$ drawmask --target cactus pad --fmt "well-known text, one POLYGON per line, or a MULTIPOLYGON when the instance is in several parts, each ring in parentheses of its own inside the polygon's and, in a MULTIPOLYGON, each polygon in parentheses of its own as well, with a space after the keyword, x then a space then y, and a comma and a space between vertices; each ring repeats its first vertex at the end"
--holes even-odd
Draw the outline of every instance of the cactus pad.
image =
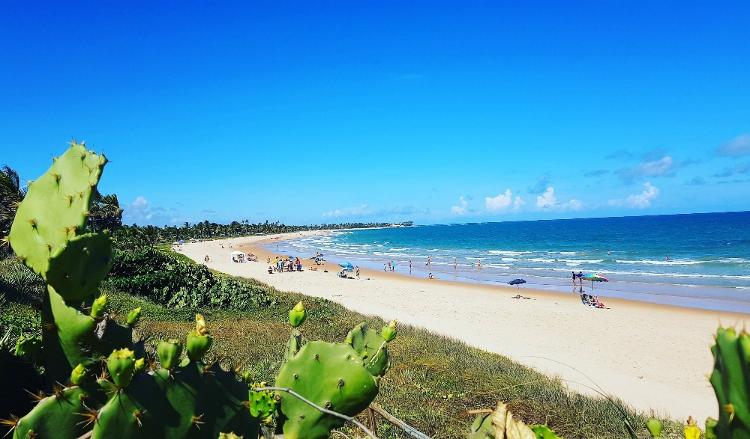
POLYGON ((387 343, 384 338, 375 331, 369 328, 367 324, 361 323, 349 332, 346 338, 346 343, 350 345, 358 354, 362 360, 366 368, 375 376, 383 376, 389 367, 389 359, 387 347, 387 343))
MULTIPOLYGON (((336 344, 319 341, 313 341, 304 345, 295 356, 287 360, 281 368, 277 377, 276 386, 291 388, 301 395, 322 407, 352 416, 369 406, 377 394, 378 388, 377 380, 365 367, 357 352, 346 344, 336 344)), ((344 420, 322 413, 299 399, 280 392, 281 402, 281 411, 287 419, 283 426, 284 436, 291 439, 300 438, 312 439, 328 437, 330 430, 342 426, 344 420)))
POLYGON ((75 386, 62 389, 56 389, 54 394, 43 399, 25 416, 19 420, 13 438, 44 437, 76 438, 84 434, 93 425, 94 417, 87 423, 86 415, 89 411, 88 406, 95 406, 103 401, 104 395, 95 384, 91 386, 75 386))
POLYGON ((710 377, 710 382, 714 388, 719 406, 719 418, 715 430, 717 437, 750 437, 750 381, 748 377, 750 373, 750 336, 744 331, 738 335, 733 328, 719 328, 716 337, 716 344, 711 348, 714 356, 714 369, 710 377))
POLYGON ((50 257, 46 279, 48 284, 54 287, 57 292, 68 302, 78 302, 90 298, 97 290, 99 283, 104 279, 112 265, 112 244, 109 235, 105 233, 79 235, 70 239, 66 244, 57 248, 50 257))
POLYGON ((27 194, 19 206, 9 236, 9 241, 15 252, 32 270, 46 278, 50 256, 54 254, 83 228, 88 214, 90 199, 106 162, 106 158, 86 150, 83 145, 73 142, 68 150, 56 160, 44 175, 29 185, 27 194))

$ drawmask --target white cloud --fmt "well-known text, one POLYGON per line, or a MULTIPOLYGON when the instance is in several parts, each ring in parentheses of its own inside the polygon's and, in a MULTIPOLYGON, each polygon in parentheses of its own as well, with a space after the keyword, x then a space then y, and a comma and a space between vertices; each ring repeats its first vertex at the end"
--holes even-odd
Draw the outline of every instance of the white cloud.
POLYGON ((672 157, 668 155, 665 155, 658 159, 644 161, 634 167, 619 169, 616 172, 625 183, 631 183, 637 179, 653 177, 661 177, 673 175, 675 169, 678 165, 672 157))
POLYGON ((654 186, 649 182, 643 184, 643 192, 636 194, 632 194, 624 199, 617 199, 609 200, 609 204, 615 206, 622 206, 639 209, 649 208, 653 200, 657 198, 660 192, 658 188, 654 186))
POLYGON ((550 185, 542 194, 536 197, 536 206, 541 209, 547 209, 552 207, 557 204, 557 199, 554 192, 554 188, 550 185))
POLYGON ((154 217, 149 206, 149 201, 143 196, 137 196, 124 210, 124 214, 127 219, 135 223, 142 222, 148 223, 154 217))
POLYGON ((468 205, 468 201, 463 197, 465 196, 460 196, 459 199, 458 205, 455 205, 451 207, 451 214, 456 215, 465 215, 469 210, 468 205))
POLYGON ((536 204, 537 208, 542 209, 562 211, 576 210, 580 210, 583 206, 582 202, 577 199, 571 199, 565 202, 559 202, 555 194, 554 187, 550 186, 544 191, 544 193, 536 197, 536 204))
POLYGON ((510 189, 506 189, 505 193, 501 193, 494 197, 485 197, 485 207, 487 211, 494 212, 505 210, 513 203, 513 198, 512 193, 510 189))
POLYGON ((734 156, 734 157, 746 155, 750 155, 750 133, 745 133, 733 139, 718 149, 718 154, 725 156, 734 156))
POLYGON ((133 201, 125 206, 123 213, 123 222, 127 224, 152 225, 176 224, 182 222, 182 218, 176 208, 165 208, 161 206, 152 206, 148 199, 142 195, 136 197, 133 201))
POLYGON ((516 196, 514 200, 513 207, 515 210, 519 210, 524 204, 525 206, 525 202, 520 196, 516 196))
POLYGON ((674 165, 674 159, 670 156, 665 156, 660 159, 641 163, 638 168, 638 174, 642 176, 662 176, 668 174, 672 169, 674 165))
POLYGON ((572 199, 565 203, 561 207, 565 210, 580 210, 583 206, 581 201, 576 199, 572 199))
POLYGON ((325 217, 335 218, 344 217, 359 217, 369 215, 372 213, 369 208, 367 204, 363 204, 355 207, 349 207, 331 210, 323 213, 322 216, 325 217))

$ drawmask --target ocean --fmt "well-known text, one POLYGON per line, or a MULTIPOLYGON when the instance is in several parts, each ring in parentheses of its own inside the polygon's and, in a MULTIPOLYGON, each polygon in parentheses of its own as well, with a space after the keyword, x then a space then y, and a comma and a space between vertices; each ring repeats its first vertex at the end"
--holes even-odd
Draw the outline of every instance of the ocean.
MULTIPOLYGON (((435 225, 342 231, 320 236, 305 237, 269 245, 269 250, 307 257, 319 251, 329 260, 380 270, 392 260, 398 273, 421 277, 434 276, 441 279, 490 284, 505 284, 512 279, 521 278, 527 281, 526 286, 544 290, 572 292, 571 272, 596 273, 608 278, 610 282, 593 284, 593 294, 646 302, 718 310, 750 313, 750 212, 675 215, 435 225), (409 274, 409 260, 413 268, 409 274)), ((585 283, 584 289, 591 294, 591 283, 585 283)))

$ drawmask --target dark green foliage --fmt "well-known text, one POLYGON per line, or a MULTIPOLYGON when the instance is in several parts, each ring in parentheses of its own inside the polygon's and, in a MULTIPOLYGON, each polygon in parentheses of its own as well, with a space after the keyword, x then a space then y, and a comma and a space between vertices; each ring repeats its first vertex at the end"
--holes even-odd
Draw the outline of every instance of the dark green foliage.
POLYGON ((171 243, 177 241, 195 239, 201 240, 267 234, 285 233, 308 230, 337 229, 347 229, 371 227, 383 227, 390 226, 390 223, 350 223, 307 225, 299 226, 287 225, 276 222, 251 223, 246 220, 241 221, 234 221, 228 224, 219 224, 205 221, 194 224, 185 223, 181 226, 170 226, 158 227, 152 226, 124 225, 115 233, 114 238, 117 247, 121 249, 132 249, 147 246, 154 246, 160 243, 171 243))
POLYGON ((207 267, 189 262, 160 250, 148 247, 133 251, 116 251, 113 265, 106 284, 110 288, 144 296, 169 307, 182 308, 218 307, 240 309, 255 309, 271 305, 273 301, 263 288, 253 286, 225 276, 216 276, 207 267))
MULTIPOLYGON (((17 172, 8 166, 3 166, 0 170, 0 238, 3 238, 10 233, 10 228, 16 212, 18 204, 23 198, 25 194, 25 188, 21 185, 21 181, 17 172)), ((12 254, 11 248, 4 242, 0 242, 0 258, 6 257, 12 254)))
POLYGON ((117 196, 113 194, 105 195, 100 195, 97 191, 92 198, 90 206, 90 214, 88 220, 87 226, 89 230, 100 232, 105 230, 114 231, 122 226, 122 216, 123 210, 120 208, 117 196))

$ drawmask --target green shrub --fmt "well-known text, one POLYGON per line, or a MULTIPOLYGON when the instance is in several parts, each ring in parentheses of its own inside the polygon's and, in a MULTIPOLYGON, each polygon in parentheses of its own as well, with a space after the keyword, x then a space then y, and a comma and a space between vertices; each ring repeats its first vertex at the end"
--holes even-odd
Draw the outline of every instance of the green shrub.
POLYGON ((191 263, 159 250, 151 248, 142 248, 132 251, 116 251, 113 265, 106 287, 147 297, 157 302, 173 308, 199 308, 204 306, 245 310, 262 308, 273 304, 273 300, 262 287, 238 281, 228 277, 215 275, 204 266, 191 263))

